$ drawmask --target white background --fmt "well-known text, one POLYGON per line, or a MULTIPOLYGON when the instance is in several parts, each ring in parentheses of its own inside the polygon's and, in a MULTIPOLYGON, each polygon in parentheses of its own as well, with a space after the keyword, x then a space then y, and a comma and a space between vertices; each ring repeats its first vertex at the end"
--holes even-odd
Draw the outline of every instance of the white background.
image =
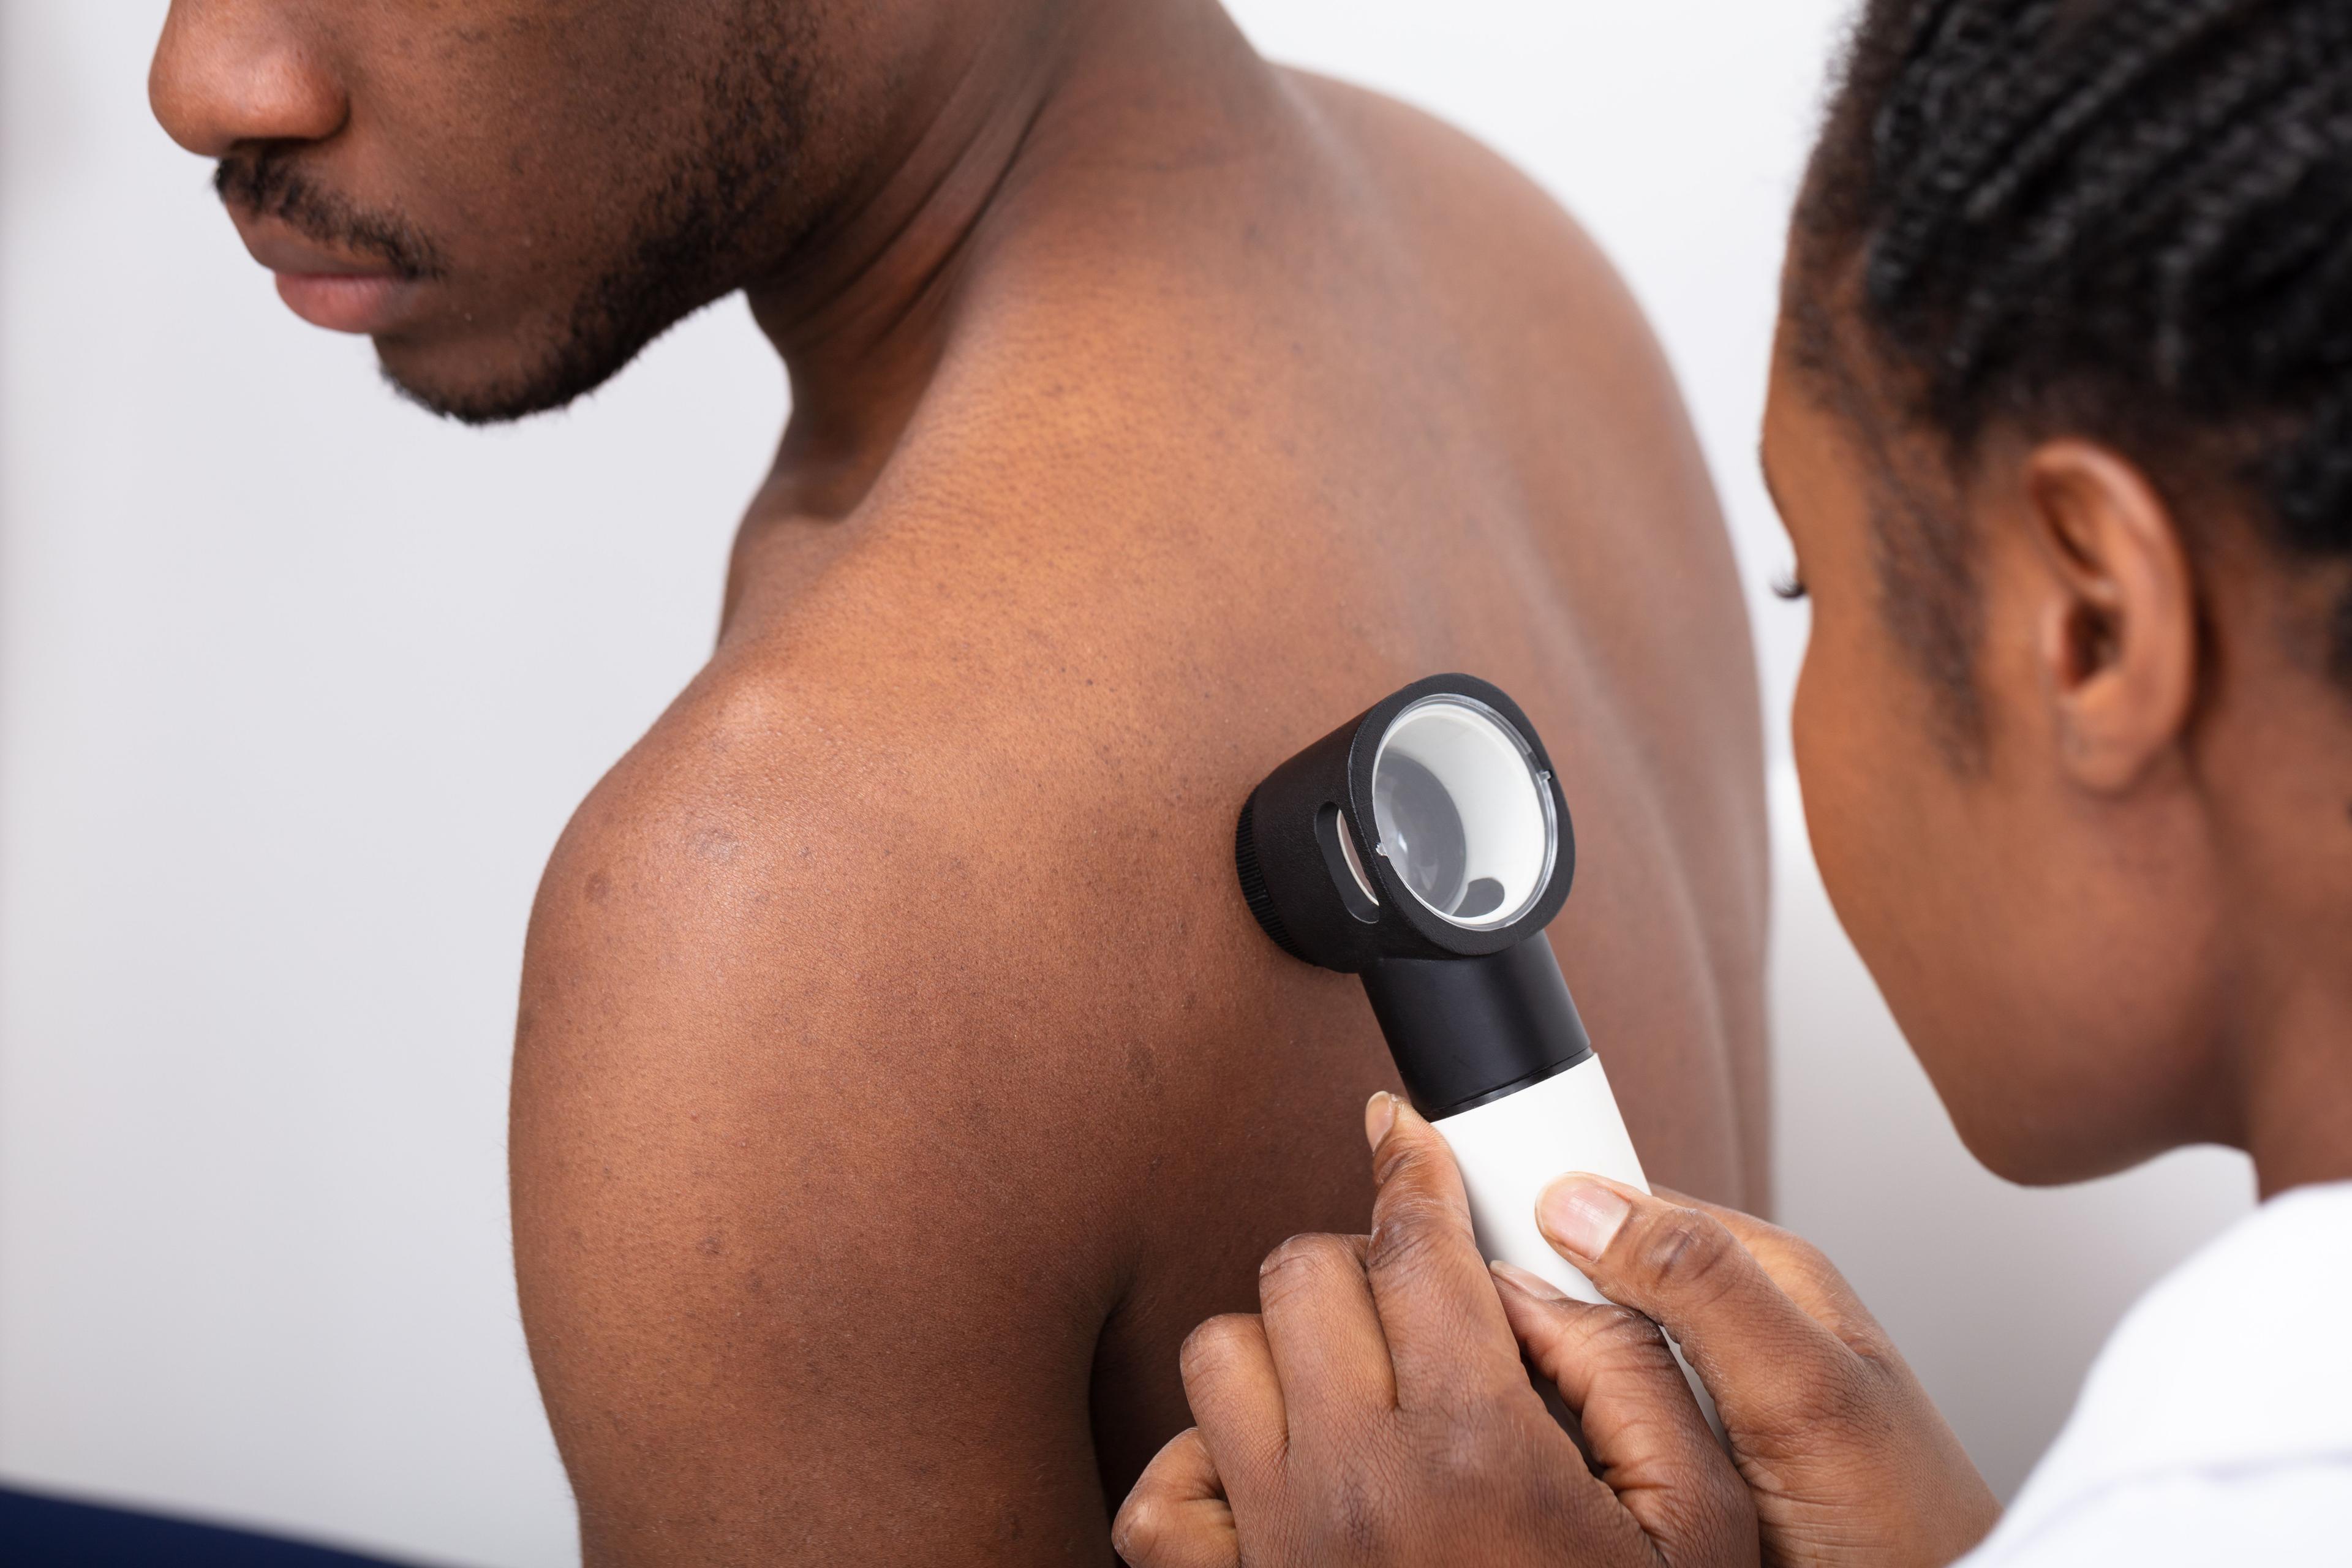
MULTIPOLYGON (((556 1564, 574 1551, 569 1503, 529 1378, 506 1257, 502 1107, 520 934, 537 869, 572 805, 698 665, 712 630, 726 540, 781 427, 782 379, 737 301, 705 314, 572 414, 489 435, 438 426, 379 388, 366 344, 317 334, 287 316, 215 208, 202 164, 173 149, 147 117, 142 79, 162 0, 0 0, 0 1473, 11 1480, 269 1524, 458 1564, 556 1564)), ((1534 172, 1595 229, 1652 311, 1686 385, 1750 575, 1777 754, 1804 616, 1759 591, 1783 551, 1752 463, 1782 223, 1842 5, 1828 0, 1246 0, 1239 13, 1267 52, 1389 89, 1470 127, 1534 172)), ((1785 773, 1777 781, 1781 1215, 1830 1247, 1895 1332, 1998 1487, 2011 1489, 2065 1409, 2090 1352, 2129 1296, 2249 1202, 2243 1161, 2207 1151, 2085 1190, 2007 1189, 1968 1162, 1820 899, 1785 773)))

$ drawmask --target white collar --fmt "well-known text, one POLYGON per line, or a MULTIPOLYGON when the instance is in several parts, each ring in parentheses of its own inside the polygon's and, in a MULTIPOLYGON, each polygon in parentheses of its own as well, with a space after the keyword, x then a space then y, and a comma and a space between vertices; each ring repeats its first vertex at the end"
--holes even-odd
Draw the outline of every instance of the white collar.
POLYGON ((2095 1360, 2074 1413, 1989 1543, 2017 1542, 2076 1502, 2117 1484, 2155 1474, 2257 1468, 2352 1455, 2352 1181, 2289 1191, 2264 1204, 2160 1280, 2127 1313, 2095 1360))

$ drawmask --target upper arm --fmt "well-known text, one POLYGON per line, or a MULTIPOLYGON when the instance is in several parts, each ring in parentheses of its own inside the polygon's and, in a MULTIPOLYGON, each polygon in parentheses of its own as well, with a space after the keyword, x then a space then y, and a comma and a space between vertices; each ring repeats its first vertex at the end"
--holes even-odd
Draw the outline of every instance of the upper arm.
POLYGON ((1066 1110, 1000 1047, 1022 1009, 990 999, 987 911, 940 905, 954 868, 925 860, 906 779, 868 751, 854 768, 776 712, 698 713, 690 699, 583 809, 551 861, 532 922, 516 1058, 511 1151, 517 1260, 526 1327, 557 1438, 578 1493, 588 1562, 1103 1562, 1108 1524, 1089 1443, 1087 1374, 1100 1313, 1103 1228, 1076 1223, 1088 1194, 1066 1181, 1066 1110))

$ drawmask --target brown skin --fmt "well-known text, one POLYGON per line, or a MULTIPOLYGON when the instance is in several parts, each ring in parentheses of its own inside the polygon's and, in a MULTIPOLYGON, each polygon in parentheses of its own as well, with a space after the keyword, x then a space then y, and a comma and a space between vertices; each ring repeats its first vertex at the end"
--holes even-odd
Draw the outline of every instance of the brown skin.
MULTIPOLYGON (((1678 1184, 1752 1206, 1765 1200, 1760 748, 1744 618, 1706 474, 1661 357, 1624 291, 1573 224, 1491 154, 1392 103, 1265 66, 1214 8, 1185 0, 794 10, 810 100, 787 125, 797 172, 709 265, 742 288, 793 376, 793 420, 739 541, 714 660, 579 812, 549 868, 527 952, 511 1144, 521 1305, 592 1563, 1106 1563, 1109 1506, 1187 1416, 1176 1352, 1193 1324, 1255 1300, 1258 1258, 1300 1225, 1348 1228, 1371 1197, 1349 1128, 1363 1093, 1394 1079, 1358 984, 1286 960, 1252 924, 1233 881, 1233 818, 1252 784, 1301 743, 1418 675, 1465 668, 1510 689, 1546 736, 1580 822, 1579 889, 1552 935, 1650 1165, 1678 1184)), ((219 157, 290 139, 294 165, 353 212, 401 217, 439 258, 378 350, 414 394, 471 416, 529 399, 676 151, 665 105, 693 101, 730 5, 677 6, 181 0, 155 68, 158 110, 183 142, 219 157)), ((258 200, 235 214, 258 249, 300 224, 258 200)))
MULTIPOLYGON (((2053 1182, 2101 1174, 2191 1142, 2221 1141, 2251 1152, 2263 1194, 2352 1174, 2352 704, 2326 670, 2324 628, 2344 574, 2292 568, 2254 548, 2255 524, 2219 484, 2181 504, 2213 510, 2196 529, 2128 458, 2082 438, 1995 430, 1956 469, 1930 432, 1861 423, 1900 401, 1884 385, 1845 398, 1794 360, 1784 331, 1765 423, 1764 460, 1816 610, 1793 722, 1812 840, 1829 893, 1972 1151, 2012 1180, 2053 1182), (1890 477, 1963 511, 1979 547, 1980 734, 1955 734, 1947 705, 1900 650, 1875 559, 1873 509, 1890 477)), ((1185 1365, 1199 1427, 1165 1449, 1121 1510, 1118 1538, 1134 1568, 1222 1568, 1292 1561, 1294 1541, 1325 1542, 1324 1562, 1355 1564, 1695 1562, 1692 1539, 1625 1533, 1675 1500, 1685 1518, 1718 1506, 1721 1459, 1671 1362, 1623 1354, 1630 1308, 1676 1337, 1717 1402, 1771 1563, 1946 1563, 1984 1536, 1999 1507, 1899 1356, 1829 1262, 1799 1240, 1734 1211, 1572 1175, 1538 1202, 1546 1237, 1620 1308, 1570 1302, 1532 1277, 1497 1268, 1491 1310, 1464 1283, 1477 1258, 1440 1138, 1406 1111, 1376 1144, 1385 1178, 1365 1268, 1270 1271, 1263 1317, 1204 1324, 1185 1365), (1562 1523, 1597 1511, 1559 1454, 1524 1440, 1527 1397, 1486 1375, 1517 1342, 1591 1431, 1621 1435, 1602 1470, 1621 1507, 1563 1548, 1562 1523), (1336 1394, 1318 1368, 1376 1357, 1402 1336, 1433 1384, 1457 1378, 1470 1393, 1438 1422, 1400 1421, 1403 1401, 1364 1381, 1336 1394), (1315 1356, 1252 1357, 1233 1349, 1276 1336, 1315 1356), (1279 1431, 1276 1460, 1252 1464, 1249 1434, 1279 1431), (1496 1498, 1542 1498, 1559 1511, 1492 1507, 1496 1498), (1446 1301, 1451 1318, 1415 1332, 1446 1301)), ((1311 1237, 1276 1256, 1341 1257, 1311 1237)), ((1705 1558, 1739 1563, 1754 1541, 1705 1558)))
POLYGON ((1831 899, 1973 1153, 2011 1181, 2049 1184, 2104 1175, 2189 1142, 2218 1142, 2251 1152, 2263 1194, 2352 1173, 2352 707, 2313 651, 2342 574, 2292 567, 2255 546, 2259 525, 2220 487, 2189 503, 2214 511, 2191 532, 2145 474, 2126 458, 2085 440, 1992 432, 1957 480, 1935 442, 1916 429, 1868 441, 1783 354, 1767 412, 1763 454, 1814 610, 1791 725, 1813 845, 1831 899), (1876 447, 1916 485, 1938 484, 1977 539, 1984 618, 1974 677, 1986 722, 1981 742, 1957 759, 1928 717, 1935 699, 1890 639, 1870 551, 1876 447))
POLYGON ((1577 1564, 1601 1568, 1808 1563, 1868 1568, 1948 1563, 1985 1535, 1999 1507, 1906 1366, 1827 1261, 1801 1241, 1738 1212, 1588 1179, 1558 1184, 1540 1212, 1547 1236, 1618 1306, 1573 1301, 1531 1273, 1480 1262, 1457 1170, 1440 1133, 1384 1093, 1366 1108, 1378 1190, 1369 1237, 1295 1237, 1266 1259, 1260 1315, 1212 1319, 1186 1344, 1183 1367, 1198 1425, 1163 1448, 1118 1513, 1114 1540, 1132 1568, 1406 1568, 1411 1565, 1577 1564), (1708 1430, 1659 1327, 1664 1325, 1715 1394, 1731 1446, 1728 1457, 1708 1430), (1559 1426, 1523 1370, 1520 1353, 1576 1415, 1591 1464, 1559 1426))
MULTIPOLYGON (((1622 1310, 1639 1314, 1672 1333, 1717 1401, 1732 1458, 1751 1496, 1765 1563, 1843 1568, 1933 1568, 1959 1557, 1987 1535, 2000 1514, 1998 1502, 1894 1345, 1826 1258, 1804 1241, 1742 1213, 1664 1192, 1654 1195, 1612 1182, 1562 1180, 1539 1199, 1539 1222, 1549 1240, 1620 1308, 1604 1310, 1567 1299, 1534 1275, 1497 1276, 1513 1330, 1531 1344, 1553 1344, 1622 1310)), ((1571 1402, 1588 1415, 1628 1424, 1689 1402, 1686 1384, 1652 1372, 1636 1393, 1628 1379, 1571 1402)), ((1710 1476, 1722 1450, 1677 1436, 1659 1436, 1646 1455, 1655 1484, 1671 1497, 1710 1476)))
POLYGON ((1300 1236, 1268 1256, 1261 1274, 1262 1315, 1212 1319, 1187 1341, 1182 1365, 1199 1426, 1169 1444, 1118 1517, 1115 1542, 1127 1563, 1161 1568, 1324 1568, 1584 1563, 1652 1567, 1758 1562, 1757 1511, 1694 1403, 1654 1398, 1653 1384, 1683 1380, 1655 1323, 1624 1308, 1528 1315, 1524 1292, 1498 1287, 1477 1254, 1463 1184, 1442 1136, 1395 1097, 1381 1093, 1365 1109, 1378 1190, 1369 1237, 1300 1236), (1580 1448, 1538 1396, 1520 1360, 1520 1348, 1586 1417, 1580 1448))

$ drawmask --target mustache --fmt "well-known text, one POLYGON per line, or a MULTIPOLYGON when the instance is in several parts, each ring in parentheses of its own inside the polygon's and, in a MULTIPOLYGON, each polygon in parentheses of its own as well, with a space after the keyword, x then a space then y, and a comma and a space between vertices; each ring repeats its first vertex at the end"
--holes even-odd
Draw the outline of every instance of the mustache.
POLYGON ((295 165, 288 149, 267 149, 226 156, 219 163, 212 184, 224 204, 282 222, 315 244, 382 260, 406 281, 442 277, 445 268, 437 251, 428 239, 404 220, 361 209, 306 177, 295 165))

